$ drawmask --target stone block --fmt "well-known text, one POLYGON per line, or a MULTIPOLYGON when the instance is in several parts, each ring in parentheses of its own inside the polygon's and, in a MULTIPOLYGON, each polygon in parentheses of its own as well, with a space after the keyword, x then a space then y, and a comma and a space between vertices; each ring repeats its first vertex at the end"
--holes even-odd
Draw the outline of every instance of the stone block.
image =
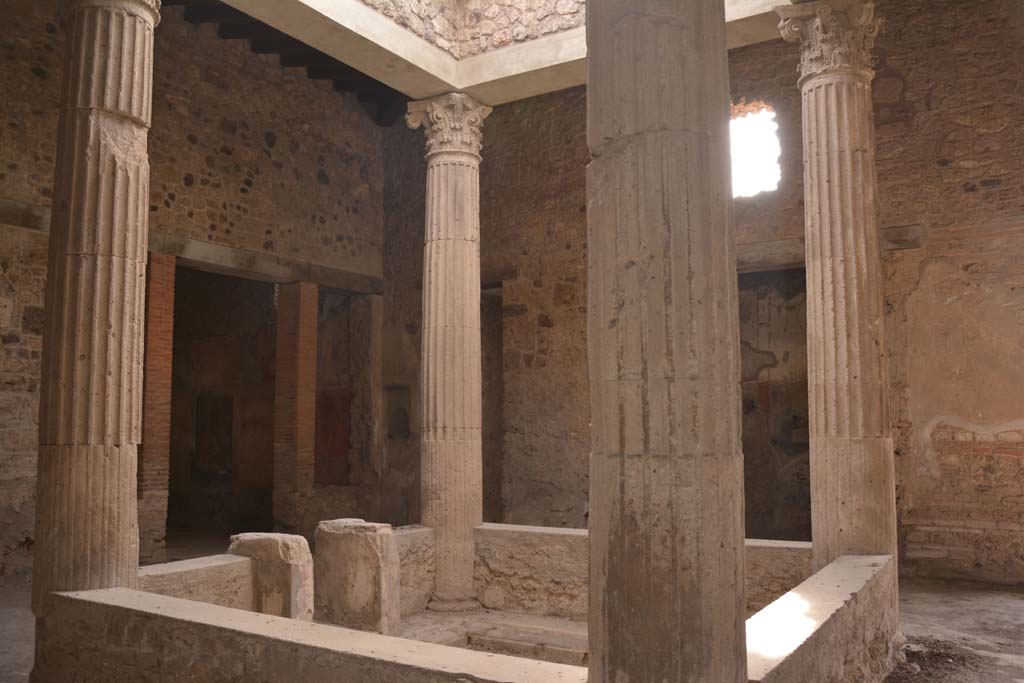
POLYGON ((435 589, 434 569, 435 563, 435 548, 434 531, 427 527, 415 525, 396 528, 394 532, 400 558, 401 592, 400 606, 403 617, 418 614, 425 610, 435 589))
POLYGON ((224 554, 140 567, 138 577, 138 587, 140 591, 250 611, 253 609, 254 561, 247 557, 224 554))
POLYGON ((390 635, 399 633, 401 619, 400 602, 401 581, 398 543, 389 524, 369 523, 359 519, 339 519, 320 522, 315 533, 316 555, 314 564, 316 581, 315 610, 318 619, 347 627, 390 635))
POLYGON ((233 536, 227 553, 250 557, 254 562, 253 609, 259 613, 311 621, 313 616, 314 575, 312 558, 306 539, 297 535, 266 533, 244 533, 233 536))

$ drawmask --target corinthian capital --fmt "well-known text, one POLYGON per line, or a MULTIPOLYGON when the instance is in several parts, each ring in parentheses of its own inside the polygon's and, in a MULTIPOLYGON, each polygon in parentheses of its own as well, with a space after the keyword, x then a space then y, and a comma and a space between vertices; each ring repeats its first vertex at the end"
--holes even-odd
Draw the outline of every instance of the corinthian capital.
POLYGON ((482 144, 482 128, 483 122, 493 109, 479 103, 463 93, 452 93, 430 99, 410 103, 406 121, 412 129, 424 128, 427 138, 427 156, 443 153, 467 153, 479 157, 482 144))
POLYGON ((880 20, 875 16, 875 0, 818 0, 775 8, 781 20, 780 31, 787 42, 801 42, 801 74, 804 79, 834 70, 857 70, 872 76, 872 52, 880 27, 880 20))

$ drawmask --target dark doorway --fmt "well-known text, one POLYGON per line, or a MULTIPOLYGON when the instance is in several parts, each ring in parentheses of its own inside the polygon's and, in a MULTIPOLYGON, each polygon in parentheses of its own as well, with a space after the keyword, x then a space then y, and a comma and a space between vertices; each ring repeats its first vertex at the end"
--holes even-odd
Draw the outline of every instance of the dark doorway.
POLYGON ((272 529, 273 433, 275 330, 274 285, 267 283, 179 268, 176 273, 171 428, 171 459, 168 516, 169 536, 228 534, 246 531, 268 531, 272 529))

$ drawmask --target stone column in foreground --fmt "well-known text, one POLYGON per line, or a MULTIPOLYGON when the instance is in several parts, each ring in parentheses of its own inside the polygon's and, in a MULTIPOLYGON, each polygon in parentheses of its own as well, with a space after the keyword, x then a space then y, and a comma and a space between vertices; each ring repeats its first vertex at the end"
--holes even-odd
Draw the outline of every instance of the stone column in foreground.
POLYGON ((159 0, 70 0, 64 4, 67 36, 52 222, 49 245, 41 396, 33 591, 37 615, 48 592, 135 585, 139 557, 137 517, 136 464, 140 432, 143 367, 144 299, 149 202, 148 132, 151 116, 154 27, 159 19, 159 0))
POLYGON ((588 327, 592 426, 590 545, 590 683, 687 682, 746 683, 743 461, 740 444, 739 331, 729 152, 729 83, 723 2, 719 0, 589 0, 588 140, 592 158, 588 171, 589 322, 588 327))
POLYGON ((839 0, 779 7, 782 35, 789 41, 800 41, 804 163, 812 518, 815 568, 820 569, 841 555, 895 554, 896 550, 896 519, 893 452, 889 426, 872 97, 872 50, 879 27, 872 2, 839 0))
POLYGON ((483 122, 492 110, 459 93, 410 104, 407 122, 412 127, 426 129, 427 184, 424 259, 422 357, 421 523, 436 530, 436 590, 430 607, 444 612, 478 608, 473 582, 474 560, 474 528, 482 523, 481 360, 479 216, 479 169, 483 122))

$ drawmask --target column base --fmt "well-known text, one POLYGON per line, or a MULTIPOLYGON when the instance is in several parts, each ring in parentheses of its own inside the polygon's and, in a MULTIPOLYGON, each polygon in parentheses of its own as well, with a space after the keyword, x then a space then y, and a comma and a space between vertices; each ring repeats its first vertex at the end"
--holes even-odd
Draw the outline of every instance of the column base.
POLYGON ((482 610, 481 604, 475 599, 452 599, 436 596, 430 599, 427 609, 431 611, 446 613, 467 612, 474 612, 482 610))

